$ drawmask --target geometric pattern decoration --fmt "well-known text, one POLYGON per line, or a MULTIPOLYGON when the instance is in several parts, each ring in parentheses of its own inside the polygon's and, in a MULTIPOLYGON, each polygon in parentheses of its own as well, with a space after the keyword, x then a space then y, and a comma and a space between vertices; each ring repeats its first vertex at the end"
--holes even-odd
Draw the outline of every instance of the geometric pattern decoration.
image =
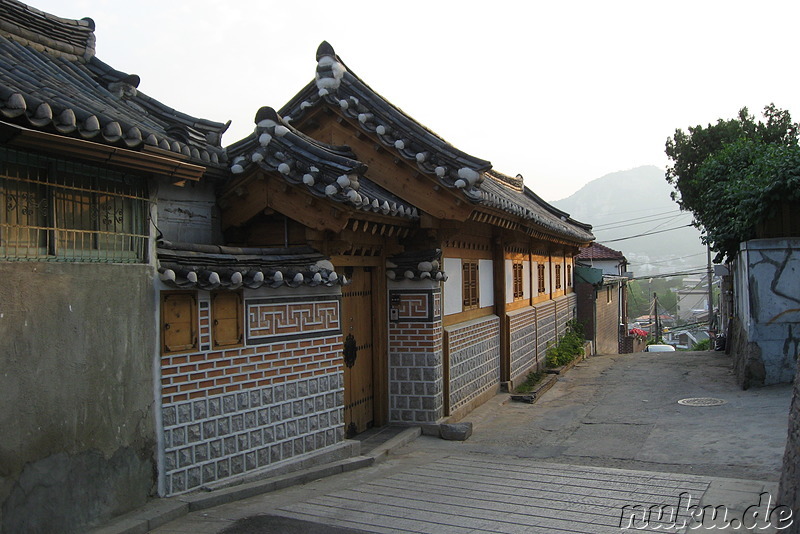
POLYGON ((267 342, 273 342, 288 339, 299 339, 311 337, 317 337, 321 334, 339 332, 339 300, 316 300, 300 301, 293 299, 289 302, 285 302, 263 299, 247 300, 247 344, 250 345, 267 342))

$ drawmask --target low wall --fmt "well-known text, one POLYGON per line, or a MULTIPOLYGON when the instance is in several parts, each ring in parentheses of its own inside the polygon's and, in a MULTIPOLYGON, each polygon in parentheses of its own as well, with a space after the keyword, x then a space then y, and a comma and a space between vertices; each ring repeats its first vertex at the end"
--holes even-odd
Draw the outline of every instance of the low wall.
POLYGON ((155 420, 153 382, 156 347, 155 306, 152 282, 155 270, 146 265, 73 264, 36 262, 0 262, 0 340, 0 404, 4 407, 0 414, 0 532, 85 532, 87 525, 96 524, 141 505, 155 492, 155 420))
POLYGON ((488 317, 462 323, 445 328, 445 332, 449 367, 449 400, 450 416, 486 393, 497 393, 500 383, 500 343, 499 336, 500 318, 493 315, 488 317))
POLYGON ((242 346, 224 350, 214 349, 211 338, 210 293, 202 291, 198 294, 199 351, 164 355, 161 359, 161 384, 163 439, 163 495, 174 495, 194 490, 206 484, 222 481, 340 443, 344 438, 342 357, 337 295, 333 290, 319 289, 312 294, 304 294, 298 290, 275 291, 261 290, 245 292, 243 315, 246 319, 247 335, 242 346))

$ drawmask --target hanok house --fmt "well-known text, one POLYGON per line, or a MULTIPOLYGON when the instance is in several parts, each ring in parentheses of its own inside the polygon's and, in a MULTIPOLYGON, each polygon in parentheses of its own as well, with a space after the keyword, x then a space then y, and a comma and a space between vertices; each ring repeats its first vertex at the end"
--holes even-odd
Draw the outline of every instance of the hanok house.
POLYGON ((504 386, 511 387, 543 363, 544 353, 575 316, 573 257, 593 239, 589 226, 578 223, 540 199, 523 185, 521 177, 509 177, 492 170, 489 162, 459 151, 374 92, 347 68, 326 42, 318 49, 316 77, 277 113, 267 108, 258 112, 254 134, 228 148, 234 176, 221 195, 222 219, 226 240, 239 246, 311 246, 323 253, 350 283, 342 288, 341 319, 345 430, 350 435, 386 423, 429 424, 458 419, 504 386))
POLYGON ((0 529, 4 532, 74 532, 141 504, 157 490, 158 443, 163 443, 159 403, 154 401, 154 383, 160 372, 156 239, 162 233, 166 239, 212 242, 217 218, 213 184, 228 169, 220 142, 227 125, 187 116, 138 91, 139 77, 115 70, 95 57, 94 23, 89 19, 67 21, 12 0, 0 1, 0 275, 6 282, 0 290, 0 402, 4 408, 0 417, 0 529))

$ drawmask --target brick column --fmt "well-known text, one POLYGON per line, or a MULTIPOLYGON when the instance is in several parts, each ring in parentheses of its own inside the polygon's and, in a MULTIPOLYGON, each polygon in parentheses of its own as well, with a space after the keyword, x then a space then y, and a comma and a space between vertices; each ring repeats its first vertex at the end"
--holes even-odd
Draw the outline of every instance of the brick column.
POLYGON ((437 282, 427 281, 389 282, 389 378, 390 396, 389 421, 396 423, 436 422, 443 417, 442 321, 441 290, 437 282))

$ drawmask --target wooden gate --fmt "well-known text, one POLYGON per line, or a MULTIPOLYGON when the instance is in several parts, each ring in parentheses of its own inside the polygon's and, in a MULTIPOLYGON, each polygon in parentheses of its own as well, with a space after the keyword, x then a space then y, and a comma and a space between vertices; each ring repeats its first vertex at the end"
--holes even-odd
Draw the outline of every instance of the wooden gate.
POLYGON ((373 322, 371 268, 354 267, 351 279, 353 283, 343 288, 341 322, 343 338, 344 378, 344 418, 347 437, 351 437, 371 427, 374 419, 373 349, 373 322))

